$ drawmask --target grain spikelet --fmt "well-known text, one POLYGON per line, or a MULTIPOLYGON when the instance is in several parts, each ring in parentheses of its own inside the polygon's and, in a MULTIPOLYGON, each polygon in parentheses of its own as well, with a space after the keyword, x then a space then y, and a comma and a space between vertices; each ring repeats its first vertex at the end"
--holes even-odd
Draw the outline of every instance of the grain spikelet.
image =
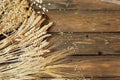
MULTIPOLYGON (((45 75, 51 76, 54 77, 63 77, 63 74, 65 74, 65 72, 60 72, 62 71, 56 70, 60 67, 64 67, 63 66, 67 68, 70 67, 74 68, 74 66, 65 64, 61 64, 53 65, 52 64, 56 62, 70 54, 68 51, 72 50, 72 48, 68 49, 70 50, 65 50, 50 54, 50 50, 46 48, 49 44, 48 40, 46 38, 52 35, 50 34, 48 34, 47 31, 53 23, 51 22, 45 25, 41 24, 45 21, 46 18, 42 16, 42 13, 46 10, 43 9, 43 12, 41 10, 41 14, 37 14, 32 7, 36 2, 42 4, 42 0, 35 0, 31 6, 29 4, 27 0, 1 0, 0 3, 0 35, 4 37, 0 39, 0 78, 4 80, 44 80, 40 77, 42 77, 45 75), (44 55, 47 53, 49 53, 49 56, 44 55)), ((66 72, 66 74, 73 76, 75 76, 75 73, 74 75, 66 72)))

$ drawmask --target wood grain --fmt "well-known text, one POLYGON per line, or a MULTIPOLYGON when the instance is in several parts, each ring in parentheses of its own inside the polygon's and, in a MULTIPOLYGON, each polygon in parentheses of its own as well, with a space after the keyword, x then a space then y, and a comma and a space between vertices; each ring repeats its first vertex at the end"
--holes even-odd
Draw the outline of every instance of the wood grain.
MULTIPOLYGON (((54 22, 55 25, 51 28, 50 32, 120 32, 120 5, 103 1, 101 0, 69 0, 45 0, 42 2, 44 2, 43 6, 47 7, 48 10, 47 15, 49 16, 50 20, 54 22)), ((34 6, 34 7, 36 11, 40 9, 36 6, 34 6)))
MULTIPOLYGON (((60 10, 58 11, 65 10, 111 10, 109 11, 115 10, 113 11, 118 10, 116 11, 120 10, 120 5, 118 4, 111 3, 106 1, 100 0, 43 0, 44 4, 46 4, 46 7, 50 10, 60 10)), ((117 0, 113 0, 111 1, 115 1, 117 0)))
POLYGON ((51 35, 52 33, 52 37, 50 39, 50 43, 51 43, 50 47, 53 51, 57 51, 65 49, 68 49, 72 47, 74 48, 73 53, 73 54, 86 55, 119 55, 120 53, 120 34, 118 33, 53 33, 52 31, 51 35))
POLYGON ((50 32, 120 32, 120 12, 100 12, 102 11, 96 12, 92 12, 88 11, 90 12, 84 11, 86 12, 72 11, 54 11, 50 12, 47 14, 54 23, 54 25, 50 30, 50 32))
MULTIPOLYGON (((61 63, 61 65, 61 66, 57 66, 57 67, 53 65, 51 66, 50 70, 57 71, 58 73, 60 72, 64 72, 63 76, 66 77, 76 78, 81 76, 82 74, 84 77, 95 78, 115 78, 120 77, 120 58, 117 57, 119 56, 71 56, 67 58, 61 63), (76 76, 78 77, 73 77, 72 75, 68 75, 64 73, 66 73, 72 74, 76 76), (65 65, 69 65, 69 67, 65 67, 65 65)), ((57 65, 60 65, 60 62, 59 64, 57 65)))
MULTIPOLYGON (((56 80, 66 80, 68 79, 64 79, 68 77, 73 78, 70 80, 81 80, 81 75, 87 78, 85 79, 88 80, 120 80, 120 29, 120 5, 99 0, 43 0, 44 4, 42 5, 49 9, 49 12, 47 12, 48 17, 49 15, 50 21, 51 21, 55 22, 54 23, 53 27, 48 31, 52 34, 52 37, 48 40, 50 41, 50 45, 48 46, 51 51, 52 52, 61 51, 65 49, 74 48, 73 53, 72 55, 67 57, 62 60, 62 62, 59 62, 59 64, 64 66, 54 68, 54 65, 58 64, 57 62, 55 63, 48 66, 52 65, 51 70, 59 72, 63 72, 75 75, 77 75, 77 77, 73 77, 67 74, 61 74, 65 78, 58 78, 54 79, 47 77, 46 77, 41 80, 51 80, 49 79, 56 80), (64 64, 67 65, 67 64, 71 67, 65 67, 64 64), (63 33, 66 32, 68 33, 63 33)), ((40 9, 37 7, 35 7, 35 11, 36 10, 40 9)), ((40 80, 42 79, 37 79, 40 80)))

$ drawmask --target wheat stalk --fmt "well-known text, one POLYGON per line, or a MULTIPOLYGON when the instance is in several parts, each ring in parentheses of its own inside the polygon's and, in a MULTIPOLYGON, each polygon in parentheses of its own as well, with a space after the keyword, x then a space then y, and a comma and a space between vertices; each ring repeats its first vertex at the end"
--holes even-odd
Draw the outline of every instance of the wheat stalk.
MULTIPOLYGON (((75 76, 75 74, 73 74, 57 71, 56 69, 64 66, 64 67, 68 68, 70 67, 74 68, 74 66, 65 64, 51 65, 53 66, 49 65, 65 57, 71 53, 67 52, 73 50, 73 48, 68 49, 70 50, 65 50, 54 53, 55 54, 50 54, 50 51, 50 50, 46 48, 49 44, 48 40, 46 38, 52 35, 50 34, 48 34, 47 31, 52 25, 54 23, 50 22, 46 25, 42 25, 42 23, 47 19, 43 17, 42 14, 44 14, 45 8, 43 8, 43 11, 38 12, 41 14, 37 14, 32 7, 36 2, 42 4, 42 0, 37 0, 33 1, 31 5, 28 4, 30 3, 26 0, 1 0, 0 3, 0 35, 4 36, 5 37, 0 40, 0 78, 3 80, 44 80, 39 78, 45 75, 43 74, 46 74, 53 77, 63 77, 62 74, 64 75, 65 74, 73 76, 75 76), (47 53, 49 53, 50 55, 45 57, 44 55, 47 53)), ((65 80, 65 78, 60 78, 63 80, 65 80)))

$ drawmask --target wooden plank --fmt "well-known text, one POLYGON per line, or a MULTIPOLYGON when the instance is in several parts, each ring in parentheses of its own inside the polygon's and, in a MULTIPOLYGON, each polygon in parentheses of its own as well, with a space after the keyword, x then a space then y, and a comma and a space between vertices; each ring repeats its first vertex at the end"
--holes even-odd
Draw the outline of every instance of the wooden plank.
MULTIPOLYGON (((53 32, 120 32, 120 15, 120 5, 115 4, 104 1, 98 0, 66 0, 45 0, 43 6, 46 6, 49 10, 49 12, 47 14, 50 18, 55 24, 56 25, 52 27, 50 31, 53 32)), ((34 6, 34 7, 36 11, 40 9, 36 6, 34 6)))
POLYGON ((46 4, 46 7, 50 10, 61 10, 59 11, 64 10, 120 10, 120 5, 117 3, 120 3, 120 1, 116 0, 108 0, 110 1, 106 0, 43 0, 44 4, 46 4))
POLYGON ((90 55, 88 54, 93 55, 119 55, 120 53, 120 33, 52 33, 51 32, 52 36, 50 39, 50 44, 51 42, 50 49, 53 51, 57 51, 70 48, 72 47, 74 48, 73 53, 73 54, 86 55, 90 55))
POLYGON ((120 77, 120 58, 119 58, 120 56, 100 56, 102 57, 94 56, 73 56, 68 59, 64 61, 63 62, 63 66, 56 66, 52 65, 50 69, 54 71, 55 70, 56 72, 56 69, 58 73, 61 72, 72 74, 76 75, 74 76, 76 77, 65 74, 62 76, 67 77, 77 78, 76 76, 80 77, 81 75, 85 77, 94 78, 94 77, 97 78, 95 77, 104 78, 111 78, 120 77), (64 65, 69 65, 69 67, 64 67, 64 65))
POLYGON ((80 77, 81 75, 85 77, 94 78, 104 78, 102 79, 107 78, 120 78, 120 60, 119 56, 72 56, 70 57, 69 57, 64 61, 60 64, 60 63, 56 66, 57 65, 52 65, 50 69, 51 71, 54 70, 52 71, 57 71, 58 73, 61 72, 61 74, 64 73, 63 76, 63 77, 67 77, 76 78, 80 77), (69 65, 69 67, 65 67, 65 65, 69 65), (71 74, 75 75, 73 76, 69 75, 71 74), (69 73, 70 74, 65 74, 65 73, 69 73), (74 77, 77 76, 79 77, 74 77))
POLYGON ((110 11, 106 12, 98 11, 97 13, 96 11, 94 12, 86 11, 82 12, 76 11, 50 11, 52 12, 48 12, 47 14, 54 23, 54 27, 53 25, 52 28, 51 27, 50 32, 120 32, 120 13, 119 11, 115 12, 108 12, 110 11))

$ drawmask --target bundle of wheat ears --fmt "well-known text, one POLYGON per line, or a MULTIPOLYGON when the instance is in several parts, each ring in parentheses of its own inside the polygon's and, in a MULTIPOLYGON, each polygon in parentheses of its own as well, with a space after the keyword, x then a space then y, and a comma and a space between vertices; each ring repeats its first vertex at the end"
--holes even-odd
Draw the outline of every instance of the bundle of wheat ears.
MULTIPOLYGON (((70 75, 68 72, 68 74, 63 72, 63 73, 59 70, 57 70, 57 67, 70 67, 69 64, 57 64, 52 65, 54 62, 59 60, 67 55, 70 55, 66 52, 69 50, 65 50, 55 54, 52 54, 48 48, 47 50, 46 46, 48 46, 49 42, 47 39, 47 37, 51 36, 51 34, 47 34, 47 29, 54 23, 50 22, 48 24, 44 25, 43 24, 46 19, 43 15, 46 9, 43 7, 42 6, 42 0, 29 0, 31 1, 25 0, 0 0, 0 80, 45 80, 43 79, 42 79, 45 75, 50 76, 55 78, 59 77, 63 77, 64 74, 70 75), (39 6, 40 10, 38 13, 31 7, 38 3, 37 6, 39 6), (48 56, 46 55, 49 54, 48 56)), ((78 76, 75 74, 71 74, 72 77, 74 75, 78 76)), ((64 77, 63 80, 65 79, 64 77)))

